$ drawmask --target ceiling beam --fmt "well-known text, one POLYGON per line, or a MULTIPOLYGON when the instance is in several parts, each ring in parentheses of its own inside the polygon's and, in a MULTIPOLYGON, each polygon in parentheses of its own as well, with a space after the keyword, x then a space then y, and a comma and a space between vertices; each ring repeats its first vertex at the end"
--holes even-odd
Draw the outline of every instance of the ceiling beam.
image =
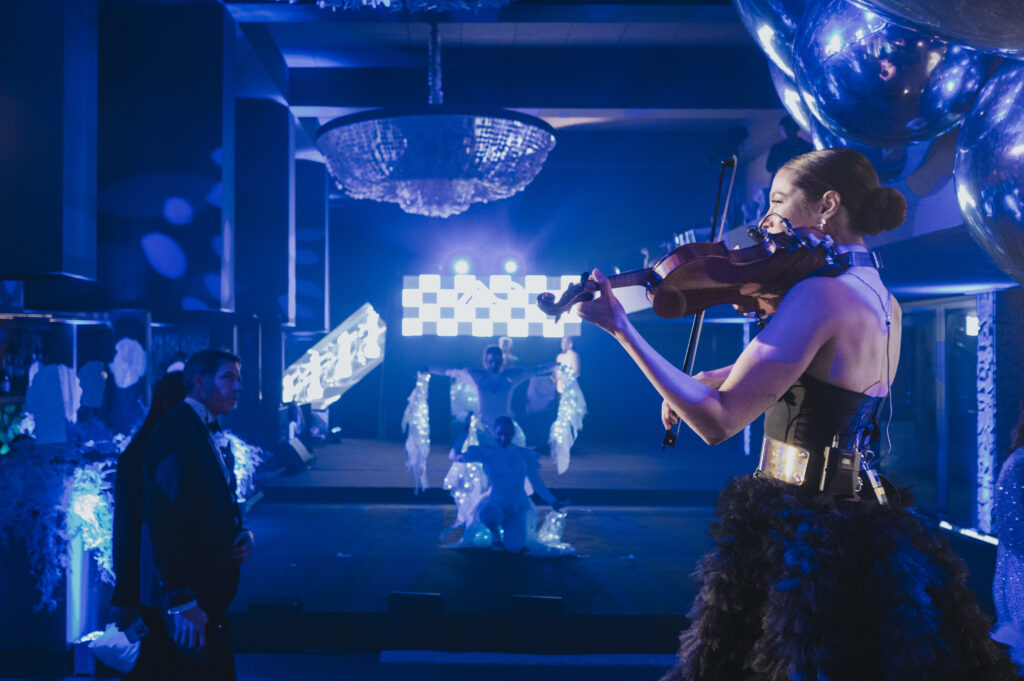
POLYGON ((281 95, 286 96, 288 91, 288 68, 282 55, 268 28, 264 25, 248 23, 239 26, 246 40, 253 49, 257 58, 276 87, 281 95))
MULTIPOLYGON (((537 48, 533 49, 446 49, 443 77, 444 102, 456 105, 523 107, 687 109, 776 108, 779 104, 762 54, 753 46, 737 48, 705 47, 618 50, 537 48)), ((425 63, 423 68, 291 68, 288 102, 292 107, 362 107, 413 106, 427 103, 428 90, 425 63)))
MULTIPOLYGON (((688 23, 721 17, 733 21, 738 21, 730 0, 678 0, 674 3, 664 2, 650 4, 621 2, 613 3, 589 2, 515 2, 501 9, 447 13, 442 17, 463 23, 516 22, 623 22, 688 23)), ((356 10, 333 11, 319 8, 313 3, 263 2, 234 2, 226 0, 224 5, 237 22, 279 23, 332 22, 409 22, 409 13, 367 8, 356 10)), ((412 15, 414 19, 422 21, 423 15, 412 15)))

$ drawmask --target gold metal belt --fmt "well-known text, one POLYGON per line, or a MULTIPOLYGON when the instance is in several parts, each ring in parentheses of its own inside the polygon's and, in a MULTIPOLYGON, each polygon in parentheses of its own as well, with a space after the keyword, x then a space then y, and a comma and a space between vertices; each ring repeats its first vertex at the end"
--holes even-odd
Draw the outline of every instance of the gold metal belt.
POLYGON ((857 500, 861 498, 859 494, 864 484, 870 485, 875 500, 883 506, 888 505, 887 496, 879 475, 869 467, 862 467, 862 453, 857 450, 844 451, 835 446, 826 448, 824 454, 817 454, 805 449, 764 436, 759 462, 755 475, 769 477, 789 484, 807 487, 828 493, 841 498, 857 500))
POLYGON ((793 445, 781 442, 765 436, 763 442, 756 474, 762 475, 794 485, 802 485, 807 478, 807 470, 811 455, 810 451, 793 445))

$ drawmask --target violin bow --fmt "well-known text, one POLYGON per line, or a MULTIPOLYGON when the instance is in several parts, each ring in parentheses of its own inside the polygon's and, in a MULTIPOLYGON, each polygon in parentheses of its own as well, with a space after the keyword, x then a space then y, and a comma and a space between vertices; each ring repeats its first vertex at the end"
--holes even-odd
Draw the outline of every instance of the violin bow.
MULTIPOLYGON (((727 191, 725 205, 729 205, 737 171, 738 161, 736 154, 729 158, 721 161, 720 174, 716 195, 712 224, 713 228, 712 242, 717 242, 723 240, 727 211, 721 211, 721 199, 726 169, 733 168, 727 191)), ((687 375, 692 375, 697 345, 699 340, 706 310, 702 310, 695 315, 689 338, 682 369, 687 375)), ((666 430, 662 444, 662 450, 676 445, 682 422, 680 417, 674 427, 666 430)))

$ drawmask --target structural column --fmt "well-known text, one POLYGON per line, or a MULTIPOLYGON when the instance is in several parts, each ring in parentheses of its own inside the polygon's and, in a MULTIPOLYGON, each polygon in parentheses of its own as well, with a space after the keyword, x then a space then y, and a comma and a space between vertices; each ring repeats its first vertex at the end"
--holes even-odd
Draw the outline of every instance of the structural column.
POLYGON ((0 229, 5 238, 0 253, 0 279, 26 279, 43 277, 96 278, 97 43, 97 0, 56 0, 44 2, 9 2, 0 4, 0 24, 8 27, 0 44, 0 63, 5 65, 0 87, 0 213, 0 229))
POLYGON ((330 330, 329 305, 329 262, 327 218, 328 214, 328 187, 329 177, 325 164, 312 161, 298 160, 296 166, 296 307, 295 327, 297 331, 315 333, 330 330))
POLYGON ((259 99, 239 99, 236 104, 236 217, 235 270, 236 304, 240 317, 239 350, 242 355, 244 388, 237 429, 262 447, 274 447, 278 442, 284 356, 283 331, 295 325, 295 269, 296 251, 294 131, 293 119, 288 108, 274 101, 259 99))

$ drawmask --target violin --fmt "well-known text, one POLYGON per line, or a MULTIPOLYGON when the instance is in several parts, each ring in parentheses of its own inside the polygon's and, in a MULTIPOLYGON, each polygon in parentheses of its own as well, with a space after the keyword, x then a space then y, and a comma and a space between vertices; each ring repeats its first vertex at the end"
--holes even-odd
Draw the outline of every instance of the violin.
MULTIPOLYGON (((742 314, 762 319, 775 313, 785 294, 798 282, 811 275, 837 275, 846 268, 838 260, 832 237, 815 228, 807 227, 794 228, 784 219, 785 231, 773 233, 761 226, 749 228, 748 233, 756 243, 750 247, 730 249, 723 241, 683 244, 667 254, 652 267, 609 276, 611 287, 644 286, 656 314, 664 318, 676 318, 697 314, 714 305, 731 304, 742 314)), ((594 293, 589 274, 584 272, 579 283, 570 285, 556 301, 553 293, 540 293, 536 303, 541 310, 557 319, 575 304, 594 299, 594 293)))

